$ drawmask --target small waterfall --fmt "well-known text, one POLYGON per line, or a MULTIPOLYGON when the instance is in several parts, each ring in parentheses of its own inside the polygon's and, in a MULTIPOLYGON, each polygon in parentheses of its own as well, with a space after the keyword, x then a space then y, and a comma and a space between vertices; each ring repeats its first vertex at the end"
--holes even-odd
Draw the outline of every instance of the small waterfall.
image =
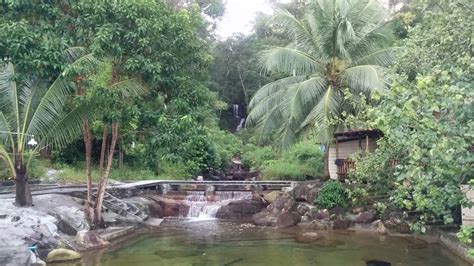
POLYGON ((189 210, 186 216, 182 214, 183 216, 197 220, 215 219, 218 209, 222 206, 226 205, 230 202, 235 200, 246 199, 252 198, 252 192, 248 191, 244 192, 236 191, 216 191, 212 196, 206 196, 205 192, 201 191, 188 191, 185 200, 189 206, 189 210))
POLYGON ((240 122, 237 127, 236 130, 237 132, 241 130, 244 124, 245 120, 243 117, 240 121, 240 122))
POLYGON ((233 116, 236 118, 240 118, 239 111, 239 105, 237 104, 233 104, 233 116))

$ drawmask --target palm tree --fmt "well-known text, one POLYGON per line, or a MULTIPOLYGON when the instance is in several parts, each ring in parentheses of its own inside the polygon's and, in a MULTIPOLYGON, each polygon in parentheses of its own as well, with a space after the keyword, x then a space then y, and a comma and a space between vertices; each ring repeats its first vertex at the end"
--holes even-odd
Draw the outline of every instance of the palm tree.
POLYGON ((80 126, 83 116, 87 114, 88 108, 84 106, 79 107, 66 114, 64 107, 65 103, 72 92, 71 88, 65 80, 64 75, 60 75, 50 86, 45 80, 37 78, 29 79, 20 82, 19 87, 15 81, 14 66, 10 63, 4 63, 0 68, 0 160, 4 161, 16 183, 16 195, 15 202, 17 206, 32 206, 32 199, 28 184, 28 165, 31 159, 37 151, 53 143, 63 143, 80 134, 81 130, 80 126), (29 150, 27 150, 28 144, 37 144, 29 150), (38 139, 39 143, 32 142, 33 137, 38 139))
POLYGON ((277 10, 271 21, 285 33, 291 43, 284 47, 275 47, 264 51, 261 61, 266 71, 284 74, 285 77, 265 85, 255 94, 249 105, 250 111, 247 122, 247 126, 255 126, 261 141, 276 136, 281 148, 289 148, 302 134, 310 132, 318 138, 321 143, 329 143, 332 133, 338 125, 332 122, 340 120, 342 112, 357 113, 356 109, 345 100, 344 92, 347 88, 353 95, 370 95, 373 91, 386 89, 386 85, 382 73, 383 67, 392 62, 391 44, 393 40, 390 28, 386 20, 385 11, 375 0, 314 0, 308 13, 301 18, 297 18, 288 11, 283 9, 277 10))

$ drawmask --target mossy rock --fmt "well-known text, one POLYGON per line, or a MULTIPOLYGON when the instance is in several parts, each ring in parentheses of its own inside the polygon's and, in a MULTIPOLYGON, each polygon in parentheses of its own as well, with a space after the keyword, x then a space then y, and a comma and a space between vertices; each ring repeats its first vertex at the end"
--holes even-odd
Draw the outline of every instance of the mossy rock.
POLYGON ((264 199, 267 203, 271 203, 275 201, 277 197, 278 198, 282 193, 279 191, 273 191, 264 195, 264 199))
POLYGON ((46 261, 49 263, 54 263, 72 261, 81 259, 81 255, 77 252, 72 250, 66 249, 61 249, 55 249, 51 251, 48 253, 46 261))

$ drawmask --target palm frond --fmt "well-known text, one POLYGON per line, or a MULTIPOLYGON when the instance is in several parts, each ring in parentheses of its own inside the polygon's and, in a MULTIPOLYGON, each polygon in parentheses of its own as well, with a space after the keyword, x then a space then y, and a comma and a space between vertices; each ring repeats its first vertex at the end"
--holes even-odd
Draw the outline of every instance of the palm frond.
POLYGON ((43 132, 47 132, 51 126, 55 124, 55 121, 61 117, 65 103, 69 96, 71 96, 74 91, 73 85, 69 83, 64 79, 60 76, 55 80, 43 96, 32 114, 26 131, 28 134, 39 135, 43 132))
POLYGON ((146 93, 146 88, 136 79, 128 79, 113 84, 110 86, 110 90, 116 94, 122 99, 124 99, 142 95, 142 94, 146 93))
POLYGON ((292 13, 285 9, 277 9, 272 17, 269 22, 276 25, 280 28, 287 34, 290 39, 294 40, 300 44, 309 47, 314 47, 314 45, 317 41, 317 37, 314 36, 311 31, 304 22, 297 19, 292 13))
POLYGON ((11 155, 5 148, 4 146, 0 144, 0 160, 4 161, 7 164, 9 172, 10 172, 12 177, 16 175, 15 173, 15 169, 13 159, 10 155, 11 155))
POLYGON ((362 92, 371 92, 377 90, 381 90, 385 89, 387 85, 382 77, 382 73, 380 67, 376 65, 359 65, 346 69, 342 75, 343 80, 352 90, 362 92))
POLYGON ((290 45, 286 47, 277 47, 267 50, 262 54, 261 61, 266 70, 271 71, 283 72, 290 75, 294 74, 301 75, 308 75, 316 71, 323 71, 326 67, 319 62, 309 54, 305 52, 300 50, 294 45, 290 45))
POLYGON ((270 96, 274 95, 277 92, 281 90, 285 90, 289 85, 298 83, 305 80, 307 76, 303 76, 301 75, 299 76, 292 76, 280 79, 269 83, 260 88, 255 94, 251 100, 249 104, 249 108, 252 109, 259 104, 262 100, 266 99, 270 96))
POLYGON ((382 66, 387 66, 394 61, 394 50, 397 48, 392 47, 388 47, 386 48, 378 49, 367 54, 359 58, 355 58, 354 62, 354 65, 366 65, 366 64, 382 66))
POLYGON ((71 112, 63 113, 54 123, 50 125, 50 128, 41 135, 41 139, 39 141, 38 147, 50 146, 57 147, 63 147, 68 144, 80 137, 82 133, 82 127, 84 120, 92 121, 99 116, 96 112, 98 110, 87 103, 84 103, 74 108, 71 112))

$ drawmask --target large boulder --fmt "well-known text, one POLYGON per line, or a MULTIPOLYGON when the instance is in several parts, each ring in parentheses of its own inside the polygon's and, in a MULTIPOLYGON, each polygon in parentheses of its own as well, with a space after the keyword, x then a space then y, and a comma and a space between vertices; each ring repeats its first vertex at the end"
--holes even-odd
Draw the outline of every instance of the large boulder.
POLYGON ((100 235, 93 231, 88 231, 84 230, 79 232, 78 232, 75 238, 75 242, 78 248, 82 250, 86 250, 97 249, 107 247, 111 244, 110 243, 102 238, 100 235))
POLYGON ((264 209, 263 211, 254 215, 253 215, 252 219, 254 224, 260 226, 273 226, 276 224, 277 220, 277 218, 273 216, 271 216, 268 210, 264 209))
POLYGON ((264 198, 265 202, 269 204, 273 203, 282 193, 283 192, 277 191, 272 191, 269 193, 265 194, 263 198, 264 198))
POLYGON ((342 229, 348 229, 350 227, 351 221, 347 219, 337 219, 333 221, 333 229, 337 229, 335 230, 342 229))
POLYGON ((56 249, 49 252, 46 260, 48 264, 49 263, 56 263, 74 261, 81 259, 81 255, 77 252, 72 250, 64 249, 56 249))
POLYGON ((276 225, 277 228, 285 228, 289 227, 294 226, 300 222, 301 220, 301 216, 299 213, 292 211, 284 211, 286 212, 282 212, 277 218, 276 225))
POLYGON ((162 208, 158 202, 149 197, 137 196, 138 197, 134 197, 125 199, 123 200, 127 202, 132 204, 142 211, 142 212, 151 217, 160 218, 164 217, 163 216, 163 212, 162 208))
POLYGON ((384 221, 384 226, 389 230, 393 232, 401 233, 406 234, 411 233, 412 231, 409 224, 405 219, 404 214, 401 212, 391 212, 388 217, 388 219, 384 221))
POLYGON ((280 213, 284 212, 293 211, 296 209, 297 205, 295 198, 291 196, 291 195, 287 193, 284 193, 277 197, 274 202, 270 204, 267 208, 271 215, 277 217, 280 213))
POLYGON ((306 201, 310 203, 313 203, 320 189, 321 185, 321 184, 320 180, 316 180, 312 182, 310 182, 300 183, 295 186, 292 191, 292 194, 294 198, 298 201, 306 201))
POLYGON ((251 220, 254 214, 258 213, 264 209, 265 209, 265 205, 260 198, 253 198, 249 199, 244 199, 231 202, 227 205, 219 208, 216 214, 216 218, 222 219, 241 220, 251 220))
POLYGON ((365 223, 365 224, 373 222, 375 220, 375 216, 373 212, 371 211, 363 211, 365 212, 360 212, 356 218, 355 219, 355 223, 365 223))
POLYGON ((159 207, 155 206, 153 210, 156 210, 158 215, 159 215, 161 211, 161 217, 176 217, 185 216, 188 214, 189 210, 189 205, 187 205, 185 201, 166 198, 155 196, 149 198, 155 202, 158 203, 159 207))

